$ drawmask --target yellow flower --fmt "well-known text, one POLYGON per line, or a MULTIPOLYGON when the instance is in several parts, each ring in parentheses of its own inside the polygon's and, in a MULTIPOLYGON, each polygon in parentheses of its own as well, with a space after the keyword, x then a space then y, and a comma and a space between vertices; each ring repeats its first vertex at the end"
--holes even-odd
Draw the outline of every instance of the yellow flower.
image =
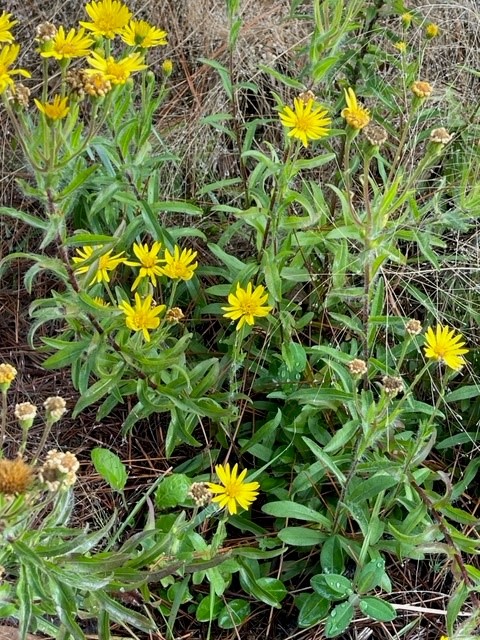
POLYGON ((428 82, 424 81, 416 81, 412 84, 411 89, 415 96, 419 98, 428 98, 431 94, 433 90, 432 86, 428 82))
POLYGON ((463 355, 468 353, 468 349, 463 348, 465 344, 462 334, 455 334, 455 330, 447 326, 443 327, 438 324, 435 331, 430 326, 427 330, 425 336, 425 356, 430 359, 436 360, 442 362, 452 369, 458 371, 465 363, 463 355))
POLYGON ((327 111, 318 105, 314 109, 315 102, 313 98, 308 99, 306 102, 300 98, 294 98, 294 110, 287 105, 279 113, 280 120, 284 126, 291 129, 287 135, 301 140, 304 146, 308 147, 309 140, 316 140, 328 135, 329 131, 328 126, 331 122, 331 118, 327 117, 327 111))
POLYGON ((93 22, 80 22, 80 25, 89 30, 96 36, 104 36, 110 39, 114 39, 115 35, 120 33, 128 23, 132 15, 129 9, 123 3, 118 0, 101 0, 99 1, 92 1, 85 6, 85 10, 93 22))
MULTIPOLYGON (((98 261, 97 272, 90 284, 91 287, 94 283, 110 282, 109 272, 115 269, 120 264, 124 263, 125 259, 122 256, 124 252, 111 256, 113 249, 99 256, 98 261)), ((74 267, 78 274, 87 273, 91 266, 91 258, 95 251, 99 250, 99 247, 85 246, 76 250, 79 256, 72 259, 74 263, 81 266, 74 267), (80 265, 88 260, 90 264, 82 266, 80 265)))
POLYGON ((449 640, 449 637, 445 635, 442 635, 440 638, 440 640, 449 640))
POLYGON ((17 369, 8 363, 0 363, 0 391, 6 393, 11 385, 17 374, 17 369))
POLYGON ((197 261, 191 264, 197 255, 197 252, 190 249, 183 249, 181 253, 178 245, 175 244, 173 256, 166 248, 164 256, 164 261, 166 264, 162 269, 162 274, 172 279, 191 280, 198 265, 197 261))
POLYGON ((57 94, 54 98, 53 102, 49 103, 43 103, 36 99, 34 99, 35 104, 40 111, 51 120, 53 121, 62 119, 66 117, 69 111, 68 101, 68 97, 63 98, 57 94))
POLYGON ((358 102, 354 90, 351 88, 345 91, 345 96, 347 107, 342 110, 341 116, 346 119, 348 125, 355 129, 360 130, 367 126, 370 121, 370 117, 368 109, 366 109, 358 102))
POLYGON ((134 331, 142 331, 145 340, 148 342, 150 341, 149 329, 157 329, 161 321, 157 316, 165 310, 166 306, 162 305, 152 306, 152 295, 149 295, 142 301, 138 293, 135 293, 135 305, 133 308, 128 302, 121 302, 118 307, 126 315, 125 322, 127 327, 134 331))
POLYGON ((215 468, 218 478, 222 484, 207 483, 209 491, 214 494, 220 494, 213 497, 212 501, 218 503, 221 508, 226 508, 231 515, 237 514, 237 503, 244 509, 248 509, 250 505, 254 502, 258 494, 257 490, 260 486, 258 482, 244 482, 248 470, 244 469, 237 478, 238 468, 238 463, 230 471, 230 466, 228 462, 226 465, 217 465, 215 468))
POLYGON ((15 20, 10 20, 12 14, 4 12, 0 16, 0 43, 13 43, 14 38, 11 32, 12 27, 19 21, 15 20))
POLYGON ((173 70, 173 63, 171 59, 165 59, 162 64, 162 70, 163 72, 167 77, 171 75, 173 70))
POLYGON ((20 49, 20 45, 7 45, 0 50, 0 94, 4 92, 7 87, 14 85, 14 82, 12 78, 13 75, 21 75, 30 79, 31 75, 28 71, 22 69, 8 69, 15 61, 18 56, 20 49))
POLYGON ((106 79, 110 80, 112 84, 116 85, 125 83, 132 74, 147 68, 147 65, 143 63, 143 57, 138 53, 133 53, 126 57, 116 61, 112 56, 106 58, 96 52, 92 52, 91 56, 86 60, 95 71, 91 70, 87 70, 88 75, 98 72, 103 73, 106 79))
POLYGON ((120 34, 120 36, 124 42, 130 46, 138 46, 142 48, 148 48, 158 46, 167 45, 167 32, 151 25, 147 22, 142 20, 131 20, 127 26, 123 30, 120 34))
POLYGON ((64 26, 60 26, 55 36, 51 41, 48 50, 42 51, 40 55, 45 58, 52 57, 58 60, 68 59, 86 56, 90 53, 90 46, 95 42, 92 38, 85 34, 85 30, 82 28, 77 31, 73 27, 66 36, 64 26))
POLYGON ((162 268, 159 266, 161 261, 157 255, 161 248, 161 242, 155 241, 150 250, 147 244, 140 244, 134 243, 133 250, 139 262, 126 261, 126 264, 130 266, 139 266, 140 270, 139 274, 135 280, 131 289, 133 291, 136 289, 143 278, 149 277, 154 287, 157 284, 156 277, 162 275, 162 268))
POLYGON ((256 317, 263 317, 267 316, 273 307, 264 305, 268 298, 268 293, 264 293, 265 289, 261 284, 253 290, 251 281, 244 290, 238 283, 235 294, 229 294, 228 299, 230 306, 221 308, 228 313, 222 315, 233 320, 239 320, 236 330, 240 330, 245 323, 249 325, 254 325, 256 317))
POLYGON ((413 20, 413 14, 409 12, 405 12, 407 13, 403 13, 400 17, 402 24, 403 28, 408 28, 411 24, 413 20))
POLYGON ((399 51, 402 53, 405 53, 407 49, 407 44, 403 41, 399 41, 393 45, 399 51))
POLYGON ((102 298, 99 296, 94 296, 93 301, 99 306, 103 308, 106 308, 110 306, 110 303, 106 301, 102 298))
POLYGON ((434 38, 438 36, 440 32, 440 29, 438 25, 434 23, 428 23, 425 29, 425 33, 426 37, 430 39, 434 38))

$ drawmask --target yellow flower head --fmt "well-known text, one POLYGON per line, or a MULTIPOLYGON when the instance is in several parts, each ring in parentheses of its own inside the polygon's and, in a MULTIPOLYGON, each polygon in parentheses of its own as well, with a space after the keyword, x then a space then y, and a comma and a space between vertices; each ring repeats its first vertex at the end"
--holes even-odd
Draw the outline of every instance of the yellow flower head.
POLYGON ((403 28, 408 28, 411 24, 414 18, 413 14, 409 12, 404 12, 400 17, 402 24, 403 28))
POLYGON ((430 359, 436 360, 445 364, 450 368, 457 371, 461 369, 465 362, 463 355, 468 353, 469 349, 463 348, 465 344, 462 334, 455 334, 455 330, 447 326, 443 327, 438 324, 434 332, 431 326, 427 330, 425 336, 425 356, 430 359))
POLYGON ((15 460, 5 459, 0 459, 0 493, 8 495, 21 494, 25 493, 33 482, 33 469, 20 458, 13 459, 15 460))
POLYGON ((411 89, 415 96, 419 98, 428 98, 431 94, 433 90, 432 86, 428 82, 424 81, 416 81, 412 84, 411 89))
POLYGON ((222 307, 222 310, 227 311, 222 315, 233 320, 239 320, 236 330, 240 330, 245 323, 252 326, 255 322, 255 317, 263 317, 267 316, 273 307, 264 305, 268 298, 268 293, 265 293, 265 288, 260 284, 253 290, 251 281, 244 290, 238 283, 235 294, 229 294, 228 299, 230 306, 222 307))
POLYGON ((288 137, 298 138, 303 143, 304 147, 308 147, 309 140, 316 140, 329 135, 329 126, 332 120, 327 115, 327 111, 323 108, 319 106, 315 106, 315 102, 313 98, 309 98, 306 102, 301 98, 298 97, 294 99, 294 110, 287 105, 279 113, 280 120, 285 127, 292 129, 287 133, 288 137))
POLYGON ((11 20, 11 14, 3 11, 0 17, 0 43, 6 43, 10 44, 14 42, 14 37, 11 32, 12 27, 19 21, 15 20, 11 20))
POLYGON ((183 249, 180 254, 180 249, 178 245, 175 245, 173 256, 168 249, 165 250, 164 259, 165 265, 162 269, 162 274, 172 279, 190 280, 193 276, 195 271, 198 266, 198 262, 191 263, 197 255, 197 252, 190 249, 183 249))
POLYGON ((438 36, 440 32, 440 29, 438 25, 434 23, 429 23, 425 28, 425 33, 426 37, 430 39, 434 38, 438 36))
POLYGON ((158 255, 161 248, 161 242, 155 241, 150 250, 147 244, 140 244, 134 243, 133 247, 133 251, 140 262, 126 261, 126 265, 140 267, 140 271, 134 282, 131 290, 134 291, 138 286, 143 278, 149 277, 154 287, 157 284, 156 277, 162 275, 162 270, 160 266, 161 261, 158 255))
POLYGON ((367 126, 370 121, 370 117, 368 109, 365 109, 357 100, 354 90, 351 87, 345 90, 345 96, 347 107, 342 110, 341 116, 346 119, 348 125, 355 129, 360 130, 367 126))
POLYGON ((43 103, 36 99, 34 99, 35 104, 39 110, 41 112, 51 120, 54 121, 62 119, 66 117, 69 111, 68 101, 68 97, 62 97, 58 94, 54 96, 53 102, 49 103, 43 103))
POLYGON ((0 363, 0 391, 4 392, 8 391, 11 384, 17 375, 17 371, 15 367, 8 363, 0 363))
POLYGON ((394 46, 400 53, 405 53, 407 49, 407 44, 403 41, 399 41, 395 43, 394 46))
POLYGON ((91 56, 86 60, 93 69, 86 72, 90 74, 99 72, 103 73, 106 79, 110 80, 112 84, 116 85, 120 84, 124 84, 133 73, 146 69, 147 65, 143 61, 143 57, 138 53, 133 53, 126 57, 116 61, 112 56, 106 58, 96 52, 92 52, 91 56))
MULTIPOLYGON (((125 260, 122 256, 124 252, 111 256, 113 249, 101 255, 98 259, 98 264, 96 273, 89 286, 91 286, 95 283, 110 282, 109 272, 115 269, 120 264, 124 263, 125 260)), ((77 273, 82 274, 88 272, 93 261, 91 259, 94 252, 98 250, 99 247, 85 246, 76 250, 78 255, 72 259, 75 265, 80 265, 75 267, 77 273), (84 265, 85 261, 89 261, 89 264, 84 265)))
POLYGON ((149 295, 142 301, 138 293, 135 293, 135 306, 132 307, 128 302, 120 302, 119 309, 126 315, 125 322, 127 327, 135 332, 142 331, 145 341, 150 342, 150 336, 148 330, 157 329, 160 323, 160 319, 156 317, 166 309, 165 305, 152 306, 152 295, 149 295))
POLYGON ((259 493, 257 490, 260 486, 258 482, 244 482, 247 472, 245 468, 237 477, 238 469, 238 463, 230 471, 230 466, 228 462, 226 465, 217 465, 215 469, 221 484, 211 483, 207 483, 208 489, 212 494, 218 494, 213 497, 212 501, 218 503, 221 508, 227 508, 229 514, 234 515, 237 513, 237 504, 244 509, 248 509, 255 500, 259 493))
POLYGON ((124 42, 130 46, 138 46, 142 48, 151 48, 151 47, 167 45, 167 32, 151 25, 147 22, 142 20, 131 20, 127 26, 123 30, 120 34, 120 36, 124 42))
POLYGON ((92 38, 85 34, 85 29, 82 28, 77 31, 73 28, 66 34, 63 26, 60 26, 54 38, 51 40, 47 49, 42 51, 40 55, 47 58, 52 57, 58 60, 76 58, 85 56, 90 53, 90 48, 94 41, 92 38))
POLYGON ((31 75, 28 71, 22 69, 10 69, 17 58, 20 50, 20 45, 7 45, 0 50, 0 95, 5 91, 7 87, 14 85, 12 75, 21 75, 30 79, 31 75))
POLYGON ((80 22, 80 25, 89 30, 96 36, 103 36, 107 38, 112 39, 123 30, 128 23, 132 15, 129 9, 123 3, 118 0, 102 0, 89 2, 84 8, 93 22, 80 22))
POLYGON ((165 59, 162 64, 162 70, 163 72, 167 77, 171 75, 173 70, 173 63, 171 59, 165 59))

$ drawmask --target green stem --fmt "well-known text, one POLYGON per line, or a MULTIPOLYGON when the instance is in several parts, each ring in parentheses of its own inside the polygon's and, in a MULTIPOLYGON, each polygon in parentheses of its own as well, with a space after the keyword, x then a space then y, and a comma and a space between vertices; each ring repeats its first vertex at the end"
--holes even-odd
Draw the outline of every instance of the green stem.
POLYGON ((2 403, 1 412, 0 435, 0 456, 3 456, 3 447, 6 431, 7 402, 7 390, 2 391, 2 403))

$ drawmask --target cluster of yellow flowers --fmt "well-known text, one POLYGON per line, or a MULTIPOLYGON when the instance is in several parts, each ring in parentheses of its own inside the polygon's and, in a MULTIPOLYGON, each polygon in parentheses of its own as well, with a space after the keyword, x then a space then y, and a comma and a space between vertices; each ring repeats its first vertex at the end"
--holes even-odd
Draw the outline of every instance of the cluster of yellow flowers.
MULTIPOLYGON (((103 97, 113 86, 124 84, 132 74, 147 68, 144 57, 145 49, 167 45, 167 32, 144 21, 133 19, 131 11, 119 0, 100 0, 90 2, 84 7, 91 21, 81 21, 79 28, 72 28, 67 32, 63 26, 56 27, 49 22, 38 26, 36 38, 38 43, 40 56, 47 59, 52 58, 59 61, 63 71, 67 69, 72 59, 85 57, 88 67, 80 70, 79 75, 88 88, 87 94, 103 97), (111 40, 118 36, 131 49, 124 57, 116 58, 106 53, 102 45, 104 39, 111 40)), ((10 87, 12 95, 16 95, 13 75, 21 75, 31 77, 27 70, 12 68, 19 54, 20 46, 14 43, 12 28, 17 22, 9 13, 3 12, 0 18, 0 43, 8 43, 0 51, 0 94, 10 87)), ((52 122, 66 117, 69 111, 69 97, 56 94, 50 102, 35 100, 36 107, 52 122)))

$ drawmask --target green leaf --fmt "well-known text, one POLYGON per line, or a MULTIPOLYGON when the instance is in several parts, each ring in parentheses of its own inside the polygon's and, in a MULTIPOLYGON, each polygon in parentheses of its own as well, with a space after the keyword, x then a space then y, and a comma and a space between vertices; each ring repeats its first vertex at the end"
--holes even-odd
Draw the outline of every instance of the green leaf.
POLYGON ((453 637, 454 635, 455 628, 459 614, 463 606, 469 595, 469 590, 462 579, 457 586, 453 594, 449 599, 447 606, 447 613, 446 617, 447 631, 449 637, 453 637))
POLYGON ((310 583, 315 592, 324 598, 331 601, 342 600, 352 594, 352 582, 340 574, 317 574, 311 578, 310 583))
POLYGON ((322 543, 325 539, 325 534, 315 529, 311 529, 304 527, 285 527, 278 532, 278 538, 286 544, 293 546, 313 546, 322 543))
POLYGON ((300 608, 298 619, 298 625, 303 628, 312 626, 317 624, 327 616, 330 606, 330 601, 322 597, 315 593, 310 593, 303 601, 300 608))
POLYGON ((113 376, 107 376, 96 382, 79 398, 72 413, 72 417, 75 418, 84 409, 88 406, 94 403, 108 393, 112 391, 121 377, 121 371, 119 373, 113 376))
POLYGON ((326 539, 321 550, 320 559, 322 568, 325 573, 336 574, 341 574, 344 570, 345 566, 343 549, 341 543, 341 538, 337 535, 333 535, 326 539))
POLYGON ((343 602, 338 605, 330 612, 325 625, 325 637, 329 638, 338 636, 346 630, 352 621, 354 610, 353 605, 348 602, 343 602))
POLYGON ((359 481, 356 487, 352 491, 347 493, 347 498, 350 503, 360 503, 377 496, 381 491, 386 490, 394 486, 398 485, 399 479, 387 473, 380 472, 365 480, 359 481))
POLYGON ((128 477, 128 474, 125 465, 115 453, 107 449, 99 447, 95 447, 91 453, 91 458, 96 470, 115 491, 123 491, 128 477))
POLYGON ((275 69, 260 63, 259 67, 262 71, 272 76, 279 81, 285 85, 299 91, 304 91, 305 87, 302 83, 281 73, 275 69))
POLYGON ((234 599, 226 604, 219 613, 218 618, 218 624, 221 629, 232 629, 245 622, 250 614, 250 604, 246 601, 242 599, 234 599))
POLYGON ((49 222, 36 216, 33 216, 29 214, 19 210, 7 207, 0 207, 0 215, 4 215, 18 219, 33 227, 46 231, 49 227, 49 222))
POLYGON ((175 507, 179 504, 185 502, 192 483, 189 477, 183 474, 173 473, 174 474, 164 477, 164 478, 158 487, 155 494, 155 499, 157 507, 161 510, 171 509, 175 507))
POLYGON ((360 599, 359 607, 363 613, 376 620, 386 622, 394 620, 396 617, 396 611, 391 604, 379 598, 372 596, 367 596, 360 599))
POLYGON ((385 562, 381 559, 377 559, 369 562, 358 572, 358 575, 355 579, 356 589, 357 593, 361 594, 366 593, 381 585, 385 572, 385 562))
POLYGON ((286 588, 282 581, 278 579, 269 577, 262 577, 257 580, 257 585, 262 588, 263 591, 268 594, 269 598, 269 602, 267 604, 278 607, 287 594, 288 593, 286 588))
POLYGON ((195 615, 197 620, 201 622, 209 622, 215 620, 223 607, 223 603, 221 599, 214 594, 205 596, 199 603, 196 610, 195 615))
POLYGON ((263 505, 262 510, 269 515, 282 518, 293 518, 310 522, 321 524, 328 529, 331 527, 331 522, 324 516, 316 511, 301 504, 286 500, 273 502, 263 505))
POLYGON ((446 402, 454 402, 477 397, 480 395, 480 387, 477 385, 472 385, 468 386, 463 386, 445 395, 444 400, 446 402))

